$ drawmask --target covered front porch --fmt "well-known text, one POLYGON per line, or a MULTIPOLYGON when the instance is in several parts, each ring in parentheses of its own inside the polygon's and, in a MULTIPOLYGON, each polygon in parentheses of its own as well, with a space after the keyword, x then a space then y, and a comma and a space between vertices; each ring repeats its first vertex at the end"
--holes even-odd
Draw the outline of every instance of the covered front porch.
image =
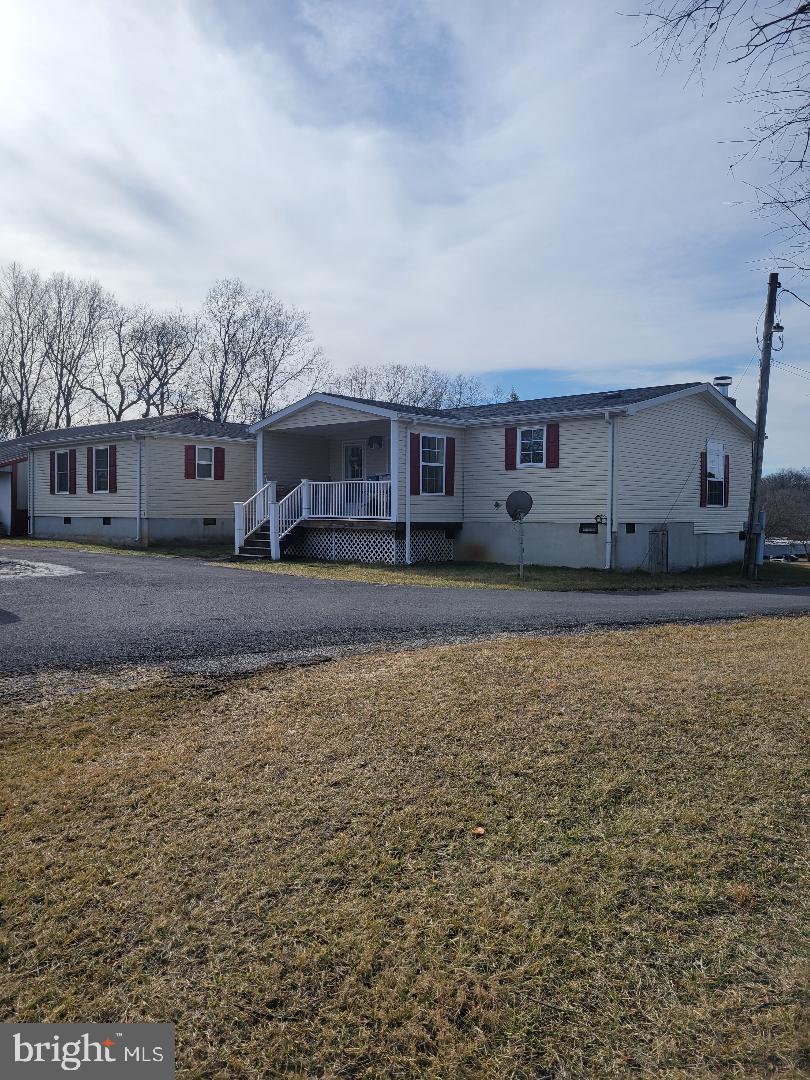
POLYGON ((238 554, 278 559, 287 555, 322 559, 406 563, 418 558, 452 559, 452 539, 441 526, 412 527, 409 481, 410 465, 406 451, 408 423, 384 408, 355 407, 318 395, 316 400, 282 412, 255 426, 257 441, 256 493, 244 503, 235 504, 235 549, 238 554))

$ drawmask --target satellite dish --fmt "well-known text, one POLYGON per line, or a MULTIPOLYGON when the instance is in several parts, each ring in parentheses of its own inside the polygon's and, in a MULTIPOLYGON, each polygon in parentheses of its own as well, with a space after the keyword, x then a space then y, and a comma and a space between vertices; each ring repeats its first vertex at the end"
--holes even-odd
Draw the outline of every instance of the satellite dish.
POLYGON ((512 491, 507 498, 506 503, 506 510, 510 517, 515 521, 520 521, 531 511, 533 504, 533 500, 530 494, 523 490, 512 491))

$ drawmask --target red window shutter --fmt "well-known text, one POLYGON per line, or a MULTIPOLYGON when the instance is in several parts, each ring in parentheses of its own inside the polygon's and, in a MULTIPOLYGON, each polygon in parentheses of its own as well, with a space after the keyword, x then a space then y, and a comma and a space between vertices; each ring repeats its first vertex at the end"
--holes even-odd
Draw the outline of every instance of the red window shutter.
POLYGON ((108 485, 110 493, 117 493, 117 449, 115 444, 109 446, 108 477, 108 485))
POLYGON ((56 472, 56 465, 55 460, 56 456, 55 451, 50 451, 50 458, 49 466, 50 470, 50 493, 51 495, 55 494, 56 472))
POLYGON ((550 423, 546 425, 546 468, 559 468, 559 423, 550 423))
POLYGON ((187 445, 184 447, 185 465, 185 479, 196 479, 196 449, 195 445, 187 445))
POLYGON ((86 455, 87 467, 87 475, 86 480, 88 493, 94 493, 94 452, 92 447, 87 447, 86 455))
POLYGON ((730 465, 730 458, 727 453, 724 457, 724 501, 723 503, 724 507, 728 507, 729 503, 729 487, 730 465))
POLYGON ((515 470, 517 467, 517 427, 507 427, 505 430, 505 470, 515 470))
POLYGON ((410 472, 410 495, 419 495, 421 492, 421 438, 419 434, 411 432, 410 435, 409 450, 410 472))
POLYGON ((76 494, 76 449, 69 449, 69 494, 74 495, 76 494))
POLYGON ((708 484, 707 465, 707 453, 705 450, 700 453, 700 507, 707 507, 708 484))
POLYGON ((213 467, 215 480, 224 480, 225 476, 225 450, 221 447, 214 447, 214 463, 213 467))
POLYGON ((456 441, 454 437, 447 437, 445 441, 445 496, 454 496, 455 466, 455 443, 456 441))

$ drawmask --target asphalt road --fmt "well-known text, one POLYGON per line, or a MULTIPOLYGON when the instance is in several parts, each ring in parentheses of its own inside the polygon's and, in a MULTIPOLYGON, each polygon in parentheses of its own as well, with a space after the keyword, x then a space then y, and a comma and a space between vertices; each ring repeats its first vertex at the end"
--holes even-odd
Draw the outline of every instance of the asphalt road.
POLYGON ((0 673, 112 664, 212 660, 231 656, 226 669, 256 663, 251 658, 323 651, 329 653, 510 632, 541 632, 788 613, 810 613, 810 588, 672 591, 653 593, 562 593, 432 588, 335 582, 252 572, 196 560, 124 555, 101 555, 57 549, 14 549, 3 546, 0 559, 21 559, 82 572, 32 576, 0 572, 0 673))

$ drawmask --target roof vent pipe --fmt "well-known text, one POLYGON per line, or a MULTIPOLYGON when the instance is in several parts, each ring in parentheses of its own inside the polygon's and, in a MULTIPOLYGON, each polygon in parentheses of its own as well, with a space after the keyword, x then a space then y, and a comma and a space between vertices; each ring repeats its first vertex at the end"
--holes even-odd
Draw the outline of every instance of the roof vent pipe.
POLYGON ((714 387, 725 397, 729 397, 729 388, 732 383, 732 377, 725 375, 714 377, 713 382, 714 387))

